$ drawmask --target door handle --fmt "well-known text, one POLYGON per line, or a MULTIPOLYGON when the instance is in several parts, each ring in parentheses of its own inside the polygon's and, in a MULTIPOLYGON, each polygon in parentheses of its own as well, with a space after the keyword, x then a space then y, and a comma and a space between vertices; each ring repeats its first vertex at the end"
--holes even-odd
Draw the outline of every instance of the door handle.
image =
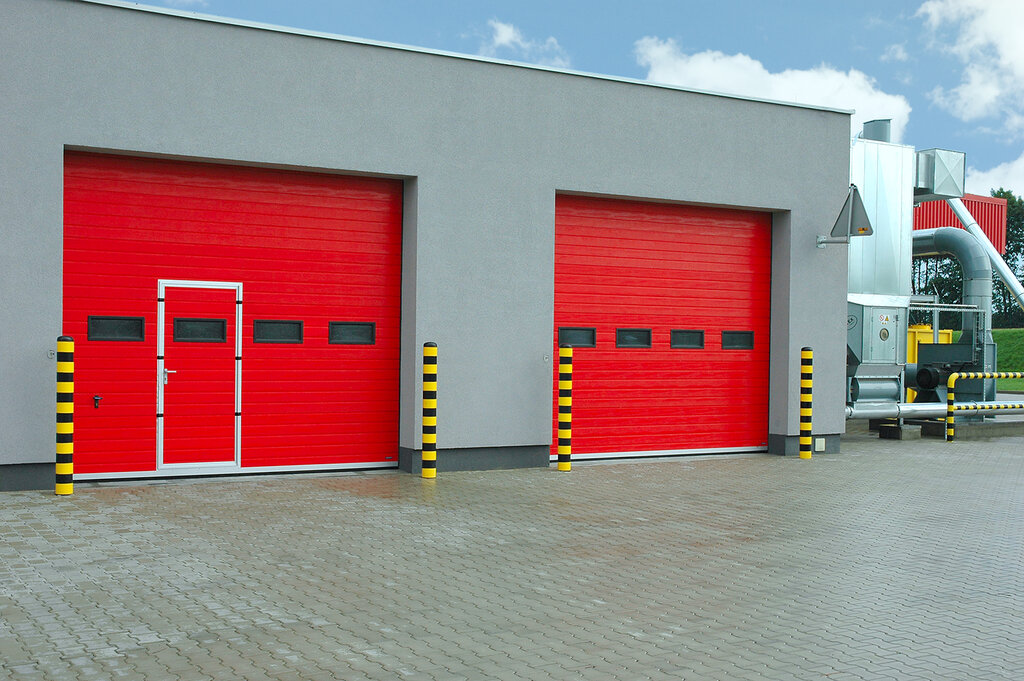
POLYGON ((169 370, 165 368, 163 371, 163 384, 166 385, 168 384, 168 375, 171 374, 177 373, 176 370, 169 370))

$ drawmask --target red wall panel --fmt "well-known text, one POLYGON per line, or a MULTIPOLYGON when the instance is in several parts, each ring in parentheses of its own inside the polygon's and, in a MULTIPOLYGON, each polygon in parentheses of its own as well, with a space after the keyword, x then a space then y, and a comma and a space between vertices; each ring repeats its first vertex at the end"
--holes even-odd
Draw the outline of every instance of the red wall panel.
POLYGON ((243 283, 241 465, 250 467, 383 462, 397 459, 402 189, 401 181, 69 152, 65 158, 64 333, 76 338, 76 473, 153 471, 156 460, 156 382, 157 280, 165 279, 243 283), (146 337, 142 342, 88 341, 88 315, 144 316, 146 337), (253 343, 253 319, 303 320, 305 341, 298 345, 253 343), (375 322, 375 345, 332 345, 327 342, 329 321, 375 322), (93 406, 93 394, 103 398, 98 409, 93 406))
MULTIPOLYGON (((555 345, 559 327, 596 328, 597 347, 574 349, 573 454, 616 453, 766 447, 767 439, 771 262, 771 223, 770 214, 678 205, 559 195, 556 201, 555 287, 555 345), (616 348, 616 328, 651 328, 652 348, 616 348), (671 349, 670 334, 673 329, 704 330, 704 349, 671 349), (754 331, 753 350, 722 350, 722 331, 754 331)), ((553 455, 557 451, 557 408, 553 409, 553 455)), ((557 363, 553 378, 553 394, 557 398, 557 363)))
MULTIPOLYGON (((970 194, 966 194, 961 200, 999 253, 1005 253, 1006 243, 1006 219, 1007 203, 1005 199, 970 194)), ((943 201, 931 201, 920 204, 914 208, 913 229, 924 229, 948 226, 962 227, 949 206, 943 201)))

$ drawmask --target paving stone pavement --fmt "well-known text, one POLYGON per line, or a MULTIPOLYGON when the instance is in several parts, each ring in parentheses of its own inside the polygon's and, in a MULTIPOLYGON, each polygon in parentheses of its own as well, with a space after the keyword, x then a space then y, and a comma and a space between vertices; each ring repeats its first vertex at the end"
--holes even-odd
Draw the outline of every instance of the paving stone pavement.
POLYGON ((0 492, 0 679, 163 679, 399 679, 403 680, 684 679, 1021 679, 1024 667, 1024 437, 948 444, 930 440, 882 442, 862 434, 845 437, 842 453, 807 460, 754 455, 575 465, 571 473, 543 470, 442 473, 435 482, 396 472, 180 481, 162 484, 78 484, 71 498, 40 492, 0 492))

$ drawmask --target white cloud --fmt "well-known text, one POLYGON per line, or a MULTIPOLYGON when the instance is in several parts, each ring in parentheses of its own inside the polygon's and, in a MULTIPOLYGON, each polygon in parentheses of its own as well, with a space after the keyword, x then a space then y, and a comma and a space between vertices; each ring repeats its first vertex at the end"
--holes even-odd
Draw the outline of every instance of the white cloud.
POLYGON ((963 65, 960 84, 952 89, 935 88, 930 95, 933 102, 965 122, 987 118, 999 119, 1002 135, 1012 138, 1024 135, 1024 120, 1019 113, 1024 107, 1024 41, 1021 37, 1021 28, 1024 24, 1024 3, 1019 0, 929 0, 920 6, 917 15, 923 17, 934 41, 959 59, 963 65))
POLYGON ((889 46, 880 58, 881 61, 886 62, 905 62, 909 60, 909 56, 903 44, 894 44, 889 46))
POLYGON ((562 68, 570 67, 569 56, 553 36, 541 41, 527 39, 517 27, 512 24, 493 19, 487 22, 492 32, 481 44, 479 54, 483 56, 504 58, 562 68))
POLYGON ((991 189, 1005 188, 1013 191, 1016 196, 1024 195, 1024 153, 1015 160, 1004 163, 986 171, 980 171, 973 167, 968 167, 966 179, 966 190, 971 193, 987 195, 991 189))
POLYGON ((855 110, 851 133, 858 132, 865 121, 881 118, 892 118, 892 141, 901 141, 911 110, 910 104, 905 97, 884 92, 876 87, 875 80, 859 70, 840 71, 826 65, 804 70, 791 69, 772 73, 762 63, 744 54, 729 55, 716 51, 707 51, 691 54, 684 53, 673 40, 645 37, 635 43, 637 61, 648 68, 647 80, 710 91, 731 93, 744 96, 855 110))
POLYGON ((934 88, 929 94, 931 100, 961 120, 967 122, 998 115, 1000 100, 1004 98, 1003 86, 998 75, 990 70, 978 65, 968 65, 963 72, 963 80, 959 86, 950 90, 939 87, 934 88))

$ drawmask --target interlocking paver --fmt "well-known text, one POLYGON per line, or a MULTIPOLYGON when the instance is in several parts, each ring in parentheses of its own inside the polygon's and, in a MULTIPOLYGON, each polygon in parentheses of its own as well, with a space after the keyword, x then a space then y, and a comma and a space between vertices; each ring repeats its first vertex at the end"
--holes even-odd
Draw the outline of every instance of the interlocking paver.
POLYGON ((393 471, 143 484, 79 484, 71 498, 35 492, 0 493, 0 678, 25 679, 408 679, 767 679, 790 678, 865 679, 1017 679, 1024 641, 1019 615, 1024 609, 1020 548, 1024 541, 1024 438, 948 444, 928 440, 888 442, 857 434, 845 437, 842 455, 816 455, 812 461, 756 455, 576 465, 570 474, 547 470, 446 473, 432 483, 393 471))

